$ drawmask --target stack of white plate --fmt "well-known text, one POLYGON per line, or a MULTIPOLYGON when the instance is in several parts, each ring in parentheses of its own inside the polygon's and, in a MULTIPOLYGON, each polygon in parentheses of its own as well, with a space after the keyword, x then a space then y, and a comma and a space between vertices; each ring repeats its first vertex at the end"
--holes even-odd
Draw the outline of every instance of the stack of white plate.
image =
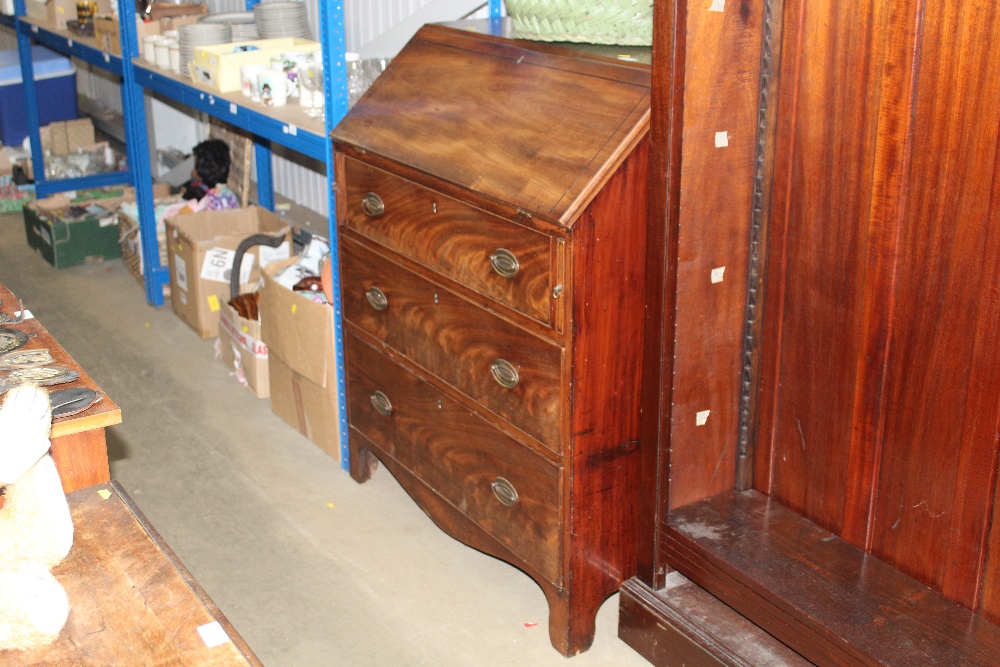
POLYGON ((245 11, 247 12, 230 12, 213 14, 207 15, 199 20, 200 23, 216 23, 229 25, 231 29, 231 37, 234 42, 254 40, 259 38, 255 17, 253 12, 245 11))
POLYGON ((195 48, 208 45, 228 43, 232 41, 230 25, 223 23, 199 23, 184 25, 179 28, 180 73, 183 78, 189 75, 188 64, 194 58, 195 48))
POLYGON ((305 5, 301 2, 275 1, 271 2, 261 2, 253 7, 253 14, 255 15, 258 32, 261 38, 267 39, 271 38, 294 37, 311 38, 311 33, 308 23, 308 18, 305 5))

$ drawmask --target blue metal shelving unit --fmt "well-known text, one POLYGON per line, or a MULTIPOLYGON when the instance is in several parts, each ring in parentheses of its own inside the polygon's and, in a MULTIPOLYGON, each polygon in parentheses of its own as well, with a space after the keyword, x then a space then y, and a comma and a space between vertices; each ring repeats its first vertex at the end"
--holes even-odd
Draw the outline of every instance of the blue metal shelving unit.
POLYGON ((348 424, 346 402, 346 370, 342 322, 343 308, 341 296, 339 254, 336 230, 336 198, 332 143, 329 139, 332 129, 348 111, 346 60, 346 47, 343 28, 343 4, 341 0, 321 0, 319 5, 320 25, 320 37, 323 53, 324 89, 325 93, 324 158, 327 169, 330 254, 334 318, 335 358, 338 404, 340 455, 342 468, 349 471, 348 424))
MULTIPOLYGON (((320 0, 319 11, 326 95, 324 134, 320 135, 275 119, 263 112, 263 107, 246 107, 236 98, 223 96, 180 81, 136 62, 138 54, 134 3, 119 3, 123 58, 108 54, 22 20, 25 11, 24 0, 15 0, 17 16, 9 21, 17 31, 30 129, 29 133, 33 157, 42 155, 38 130, 37 98, 31 68, 30 41, 35 41, 121 76, 129 170, 119 174, 60 182, 39 182, 37 188, 40 197, 55 191, 130 181, 136 189, 147 301, 154 306, 163 305, 163 286, 169 283, 168 269, 160 265, 152 196, 152 180, 145 118, 144 95, 146 90, 177 101, 249 132, 254 138, 257 169, 258 204, 274 210, 271 144, 280 145, 325 163, 328 181, 329 233, 334 283, 334 328, 338 390, 338 408, 342 467, 348 468, 346 396, 340 287, 332 145, 328 138, 332 129, 347 112, 346 73, 343 1, 339 0, 320 0)), ((489 0, 490 22, 498 23, 501 13, 501 0, 489 0)), ((43 172, 40 158, 36 163, 36 172, 43 172)), ((251 9, 257 0, 247 0, 247 10, 251 9)), ((2 17, 0 21, 8 24, 8 17, 2 17)))
POLYGON ((16 30, 22 74, 24 98, 29 129, 28 135, 31 148, 36 191, 40 198, 56 192, 82 188, 133 183, 133 173, 128 170, 72 179, 50 180, 45 177, 44 155, 40 143, 37 91, 32 73, 31 42, 35 41, 65 55, 77 58, 118 75, 122 75, 122 62, 120 58, 106 54, 69 36, 47 31, 22 19, 25 13, 24 0, 15 0, 15 17, 4 17, 4 23, 12 26, 16 30))

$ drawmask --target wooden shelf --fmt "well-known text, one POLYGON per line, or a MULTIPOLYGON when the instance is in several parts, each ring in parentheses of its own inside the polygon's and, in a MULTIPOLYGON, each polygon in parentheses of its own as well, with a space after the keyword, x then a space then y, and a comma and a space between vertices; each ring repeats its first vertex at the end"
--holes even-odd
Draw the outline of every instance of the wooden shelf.
POLYGON ((738 611, 753 618, 764 629, 819 665, 882 665, 887 666, 940 665, 993 666, 1000 654, 1000 629, 991 622, 755 491, 730 492, 672 511, 664 544, 670 562, 683 574, 738 611))
POLYGON ((58 638, 49 646, 16 653, 18 666, 143 664, 197 665, 207 667, 259 667, 259 660, 210 598, 117 483, 113 482, 72 492, 68 498, 74 526, 74 544, 68 557, 52 571, 66 591, 70 602, 70 617, 58 638), (215 622, 225 634, 220 645, 209 646, 197 630, 215 622))
POLYGON ((207 113, 235 126, 320 161, 325 161, 327 147, 324 119, 309 117, 298 103, 290 103, 281 107, 269 107, 253 102, 239 92, 225 93, 195 82, 174 72, 159 68, 137 57, 133 62, 137 81, 145 88, 207 113))

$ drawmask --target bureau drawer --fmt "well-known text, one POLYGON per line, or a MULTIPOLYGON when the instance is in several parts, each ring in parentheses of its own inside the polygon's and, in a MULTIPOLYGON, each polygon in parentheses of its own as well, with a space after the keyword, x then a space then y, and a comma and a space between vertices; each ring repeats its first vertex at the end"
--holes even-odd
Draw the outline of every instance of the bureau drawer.
POLYGON ((549 236, 480 210, 389 173, 345 157, 346 183, 346 224, 361 234, 397 252, 545 324, 553 325, 552 291, 557 279, 552 273, 555 262, 555 241, 549 236))
POLYGON ((345 338, 347 355, 348 411, 350 424, 470 519, 555 584, 559 585, 560 542, 559 519, 559 469, 495 428, 350 333, 345 338))
POLYGON ((562 351, 560 347, 536 336, 408 270, 352 240, 341 237, 341 272, 345 319, 379 339, 431 373, 536 438, 554 451, 560 451, 560 374, 562 351))

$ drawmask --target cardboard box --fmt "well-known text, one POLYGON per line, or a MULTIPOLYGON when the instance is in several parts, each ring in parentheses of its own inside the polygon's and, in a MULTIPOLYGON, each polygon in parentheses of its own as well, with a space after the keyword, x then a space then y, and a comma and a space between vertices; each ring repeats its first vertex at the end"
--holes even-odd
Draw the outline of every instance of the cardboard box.
POLYGON ((333 309, 328 305, 318 303, 279 284, 273 277, 283 267, 293 263, 294 259, 272 264, 264 270, 264 283, 261 289, 261 336, 268 348, 268 364, 272 411, 337 460, 341 459, 340 449, 335 348, 333 334, 333 309))
MULTIPOLYGON (((191 17, 195 20, 208 13, 208 9, 206 5, 201 3, 197 4, 192 4, 168 2, 154 2, 150 7, 150 15, 152 20, 157 21, 166 21, 177 18, 184 17, 191 17)), ((171 28, 163 26, 164 31, 171 28)))
MULTIPOLYGON (((112 195, 101 198, 76 198, 67 193, 60 193, 26 204, 23 210, 27 243, 57 269, 100 260, 117 258, 121 256, 116 210, 123 201, 135 201, 134 188, 120 188, 104 188, 102 192, 112 195)), ((160 184, 154 184, 154 193, 163 194, 169 190, 160 184)))
MULTIPOLYGON (((93 18, 95 35, 96 47, 102 51, 111 54, 121 56, 121 51, 119 22, 116 17, 109 15, 98 15, 93 18)), ((146 23, 137 17, 136 22, 139 51, 141 56, 143 40, 144 36, 160 34, 159 24, 155 22, 146 23)))
POLYGON ((243 257, 240 293, 254 292, 260 276, 259 266, 289 255, 291 247, 291 231, 286 221, 263 208, 252 206, 246 208, 178 215, 165 220, 172 307, 175 313, 203 338, 212 338, 219 335, 219 311, 230 298, 229 277, 236 249, 245 238, 258 233, 286 236, 286 244, 278 249, 256 246, 243 257))
POLYGON ((308 53, 321 47, 319 43, 311 40, 294 37, 256 40, 196 47, 193 61, 189 64, 192 80, 199 83, 216 88, 221 92, 233 92, 241 90, 241 67, 250 64, 257 64, 269 67, 272 56, 292 51, 308 53))
POLYGON ((24 206, 23 212, 27 242, 57 269, 100 260, 120 257, 120 248, 118 244, 118 227, 113 208, 122 199, 113 199, 73 204, 77 209, 55 206, 44 200, 29 203, 24 206))
MULTIPOLYGON (((144 37, 161 34, 169 30, 178 29, 180 26, 195 23, 207 12, 207 6, 199 5, 201 12, 182 16, 172 16, 146 22, 136 16, 136 25, 139 55, 142 55, 144 37)), ((96 45, 98 49, 107 53, 120 56, 121 52, 119 23, 116 17, 108 15, 94 16, 94 25, 96 45)))
POLYGON ((241 317, 234 308, 224 302, 220 308, 219 327, 219 355, 224 365, 235 372, 239 382, 250 389, 259 398, 269 398, 268 348, 261 338, 261 323, 256 320, 249 320, 241 317))
POLYGON ((50 152, 54 155, 65 156, 75 152, 79 149, 93 147, 95 143, 95 133, 93 124, 90 118, 84 118, 61 122, 55 122, 39 128, 40 137, 43 151, 50 152))
MULTIPOLYGON (((108 147, 108 142, 95 142, 94 128, 92 122, 88 117, 71 121, 55 122, 39 128, 39 133, 43 151, 59 156, 66 156, 79 150, 90 152, 108 147)), ((33 178, 33 163, 30 157, 19 161, 28 177, 33 178)))
MULTIPOLYGON (((166 16, 158 20, 161 33, 171 30, 176 30, 182 26, 196 23, 200 21, 203 15, 207 13, 207 5, 195 5, 202 11, 194 13, 189 13, 178 16, 166 16)), ((159 6, 163 6, 161 2, 159 6)))
MULTIPOLYGON (((65 29, 68 21, 77 20, 76 0, 25 0, 26 16, 37 20, 57 29, 65 29)), ((110 10, 109 0, 102 0, 98 6, 105 5, 110 10)))

